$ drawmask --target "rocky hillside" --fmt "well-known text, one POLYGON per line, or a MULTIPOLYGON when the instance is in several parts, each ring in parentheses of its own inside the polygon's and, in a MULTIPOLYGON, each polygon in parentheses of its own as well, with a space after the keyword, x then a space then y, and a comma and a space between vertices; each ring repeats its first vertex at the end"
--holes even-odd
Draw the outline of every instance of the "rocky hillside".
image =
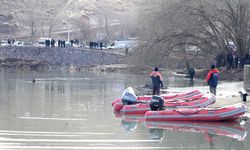
POLYGON ((104 23, 99 21, 104 18, 108 18, 109 22, 124 22, 122 19, 126 13, 126 15, 132 11, 139 5, 137 0, 41 0, 37 1, 33 0, 2 0, 0 3, 1 8, 0 11, 0 37, 17 36, 30 35, 31 31, 36 32, 40 32, 50 30, 55 31, 53 32, 64 30, 71 28, 75 28, 76 22, 83 16, 87 16, 90 20, 93 26, 99 23, 104 23))
POLYGON ((22 0, 10 0, 12 1, 6 0, 1 0, 0 3, 0 33, 0 37, 4 35, 11 33, 9 32, 13 32, 18 29, 16 28, 18 27, 16 22, 15 17, 22 9, 21 5, 20 5, 22 2, 22 0))

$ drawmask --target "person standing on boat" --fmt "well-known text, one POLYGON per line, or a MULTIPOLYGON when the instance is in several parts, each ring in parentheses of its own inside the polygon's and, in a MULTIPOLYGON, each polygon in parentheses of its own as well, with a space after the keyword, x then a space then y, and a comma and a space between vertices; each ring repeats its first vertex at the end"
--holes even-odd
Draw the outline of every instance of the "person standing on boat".
POLYGON ((208 73, 206 79, 207 84, 210 86, 210 92, 215 95, 216 95, 216 88, 218 83, 219 77, 219 72, 217 68, 215 68, 215 65, 211 65, 211 69, 208 73))
POLYGON ((159 71, 158 67, 156 67, 155 66, 154 71, 153 70, 150 74, 150 76, 152 80, 152 83, 153 93, 151 94, 155 95, 159 95, 160 93, 160 88, 163 87, 163 82, 162 82, 163 80, 162 75, 159 71))

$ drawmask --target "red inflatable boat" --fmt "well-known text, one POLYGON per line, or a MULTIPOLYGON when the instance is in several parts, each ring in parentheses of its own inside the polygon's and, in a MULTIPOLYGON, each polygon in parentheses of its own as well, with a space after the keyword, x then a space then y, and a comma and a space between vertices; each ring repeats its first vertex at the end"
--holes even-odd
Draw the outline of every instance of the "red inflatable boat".
POLYGON ((240 126, 238 122, 229 122, 231 123, 225 122, 190 122, 177 121, 179 122, 174 121, 158 122, 150 121, 146 121, 145 123, 146 127, 152 129, 152 128, 157 129, 162 129, 170 131, 187 132, 203 133, 209 138, 213 138, 208 136, 211 135, 217 135, 229 137, 241 141, 245 140, 247 135, 247 131, 245 127, 241 126, 240 126))
POLYGON ((239 103, 240 104, 231 105, 223 107, 215 108, 186 108, 168 109, 160 111, 147 111, 145 115, 145 120, 150 121, 222 121, 235 120, 237 119, 247 111, 247 109, 245 104, 239 103))
MULTIPOLYGON (((198 90, 195 90, 186 92, 178 93, 172 93, 165 95, 160 95, 164 98, 162 99, 169 99, 178 98, 187 99, 194 96, 195 95, 201 94, 202 93, 198 90)), ((137 96, 137 101, 145 102, 146 101, 151 100, 152 96, 153 95, 145 95, 141 96, 137 96)), ((121 103, 121 98, 118 98, 112 102, 112 106, 113 106, 117 103, 121 103)))
MULTIPOLYGON (((205 94, 200 98, 196 98, 196 97, 188 99, 189 100, 175 99, 165 100, 164 105, 165 107, 170 108, 201 108, 206 107, 214 103, 215 103, 216 99, 214 95, 210 94, 205 94)), ((125 105, 121 110, 122 113, 125 114, 145 114, 146 112, 151 110, 149 104, 150 103, 139 103, 141 104, 129 105, 125 105)))
MULTIPOLYGON (((198 98, 200 98, 205 94, 203 94, 198 90, 192 90, 194 91, 180 93, 176 94, 174 94, 162 95, 161 97, 165 100, 171 101, 186 100, 198 98)), ((112 102, 112 106, 114 106, 114 111, 119 111, 125 106, 122 103, 121 98, 120 98, 116 99, 116 100, 112 102)), ((152 95, 146 95, 144 96, 139 96, 137 97, 137 101, 138 105, 140 103, 146 103, 152 99, 152 95)))

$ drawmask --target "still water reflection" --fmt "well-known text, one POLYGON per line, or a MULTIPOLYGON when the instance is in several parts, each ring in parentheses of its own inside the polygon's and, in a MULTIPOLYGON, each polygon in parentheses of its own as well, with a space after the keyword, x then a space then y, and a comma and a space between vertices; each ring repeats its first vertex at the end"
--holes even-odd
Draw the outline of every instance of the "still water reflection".
MULTIPOLYGON (((0 74, 0 149, 39 149, 43 150, 56 149, 60 150, 81 149, 198 149, 249 149, 250 142, 246 132, 250 129, 248 122, 244 127, 237 124, 226 123, 210 124, 167 122, 163 123, 155 122, 144 122, 141 116, 121 116, 118 114, 113 114, 113 110, 111 103, 114 99, 120 96, 123 89, 129 86, 135 87, 139 87, 144 85, 148 78, 144 76, 124 74, 96 73, 90 72, 81 72, 73 73, 56 71, 43 73, 31 72, 2 71, 0 74), (36 78, 36 82, 32 83, 32 78, 36 78)), ((169 84, 176 87, 181 83, 185 86, 188 86, 186 80, 176 82, 175 78, 170 78, 169 84)))

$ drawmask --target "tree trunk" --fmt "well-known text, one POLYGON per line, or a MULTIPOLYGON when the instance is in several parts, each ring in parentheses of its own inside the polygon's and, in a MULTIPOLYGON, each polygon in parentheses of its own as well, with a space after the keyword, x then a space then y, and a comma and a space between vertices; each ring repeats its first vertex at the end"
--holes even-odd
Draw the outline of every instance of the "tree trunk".
POLYGON ((182 51, 181 49, 182 53, 182 56, 185 64, 186 70, 190 70, 190 66, 191 66, 189 61, 188 61, 186 49, 186 45, 185 45, 181 47, 182 51))

